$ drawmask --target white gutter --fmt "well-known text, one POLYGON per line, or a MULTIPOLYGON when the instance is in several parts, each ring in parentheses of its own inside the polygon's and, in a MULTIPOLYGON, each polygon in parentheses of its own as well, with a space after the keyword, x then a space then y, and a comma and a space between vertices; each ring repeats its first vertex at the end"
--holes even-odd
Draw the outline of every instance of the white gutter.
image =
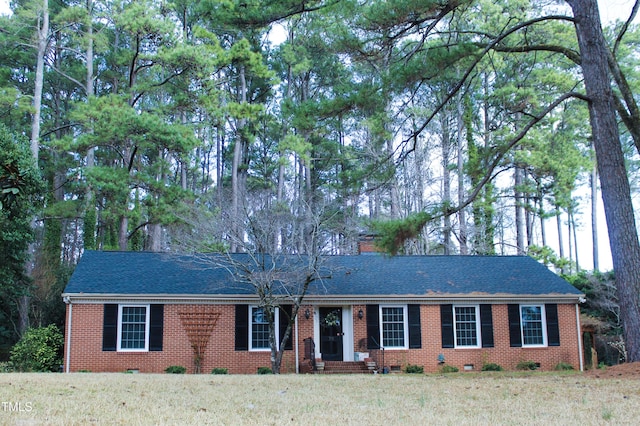
POLYGON ((576 317, 577 331, 578 343, 580 371, 583 372, 584 370, 584 354, 582 342, 582 337, 580 317, 579 310, 579 306, 580 305, 576 304, 576 317))
MULTIPOLYGON (((308 295, 303 299, 308 304, 325 303, 340 305, 359 304, 372 304, 384 302, 403 303, 430 303, 434 304, 451 303, 540 303, 577 303, 585 294, 545 294, 541 295, 529 294, 448 294, 400 295, 308 295)), ((203 304, 256 303, 259 298, 254 294, 247 295, 229 294, 152 294, 84 293, 64 293, 63 298, 73 299, 73 303, 116 303, 144 301, 148 303, 193 304, 203 304)))
POLYGON ((63 298, 64 303, 68 305, 67 331, 67 339, 65 351, 65 372, 68 373, 70 372, 71 342, 72 322, 72 308, 73 304, 68 296, 63 298))
POLYGON ((295 345, 295 370, 296 374, 299 374, 299 343, 298 339, 299 335, 298 324, 298 315, 296 314, 294 321, 294 329, 295 341, 294 339, 295 345))

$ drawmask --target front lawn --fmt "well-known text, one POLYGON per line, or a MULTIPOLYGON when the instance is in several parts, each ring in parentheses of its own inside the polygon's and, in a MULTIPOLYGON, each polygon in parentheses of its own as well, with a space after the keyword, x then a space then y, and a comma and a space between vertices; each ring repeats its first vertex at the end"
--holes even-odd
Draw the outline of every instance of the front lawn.
POLYGON ((634 424, 640 413, 640 388, 636 380, 616 379, 596 379, 577 373, 492 373, 458 373, 442 375, 391 374, 387 375, 171 375, 77 373, 73 374, 40 373, 26 374, 12 373, 0 374, 0 424, 56 425, 119 424, 195 424, 237 425, 248 424, 362 425, 419 424, 604 424, 634 424))

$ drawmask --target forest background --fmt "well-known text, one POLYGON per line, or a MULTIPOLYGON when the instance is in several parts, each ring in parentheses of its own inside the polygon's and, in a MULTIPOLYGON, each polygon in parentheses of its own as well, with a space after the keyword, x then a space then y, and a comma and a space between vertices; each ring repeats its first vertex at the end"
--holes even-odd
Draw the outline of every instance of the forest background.
MULTIPOLYGON (((267 243, 266 250, 301 253, 309 246, 305 236, 320 223, 322 250, 328 254, 355 254, 360 237, 375 233, 383 249, 394 254, 530 254, 566 276, 594 300, 586 310, 609 324, 605 331, 620 334, 622 323, 613 274, 599 274, 612 268, 604 224, 589 112, 583 95, 585 87, 570 4, 548 0, 458 1, 319 1, 300 3, 289 1, 26 1, 11 2, 12 15, 0 18, 0 138, 4 139, 3 163, 22 166, 4 169, 0 282, 0 353, 6 353, 28 327, 64 323, 64 305, 59 296, 83 250, 239 250, 237 236, 257 242, 255 230, 276 227, 278 237, 267 243), (29 157, 39 165, 30 169, 29 157)), ((603 31, 632 95, 638 87, 638 29, 633 20, 637 4, 614 0, 600 3, 608 17, 603 31)), ((638 150, 633 128, 618 107, 619 132, 633 201, 637 196, 638 150)), ((624 90, 616 87, 616 97, 624 99, 624 90)))

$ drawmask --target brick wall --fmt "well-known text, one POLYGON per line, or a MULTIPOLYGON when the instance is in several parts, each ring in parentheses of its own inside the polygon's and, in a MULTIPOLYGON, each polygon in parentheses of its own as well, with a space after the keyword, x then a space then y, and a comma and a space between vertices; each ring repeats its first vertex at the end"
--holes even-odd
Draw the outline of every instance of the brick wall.
MULTIPOLYGON (((438 361, 439 355, 443 355, 447 364, 458 368, 463 371, 465 365, 473 365, 473 371, 479 371, 484 363, 495 363, 507 370, 515 370, 518 363, 522 361, 532 361, 540 364, 540 370, 553 370, 559 362, 569 363, 577 370, 580 365, 575 305, 558 305, 558 314, 560 334, 560 346, 535 348, 517 347, 510 347, 507 305, 492 305, 494 348, 442 348, 439 305, 421 305, 422 341, 422 348, 407 350, 386 350, 384 354, 384 365, 404 367, 408 364, 424 366, 425 372, 437 372, 441 366, 438 361)), ((372 350, 371 355, 379 364, 383 363, 381 350, 372 350)), ((366 335, 366 330, 357 330, 355 341, 366 335)))
MULTIPOLYGON (((435 372, 439 370, 438 357, 441 353, 445 358, 446 364, 458 367, 462 371, 466 364, 472 364, 479 371, 484 363, 496 363, 507 369, 514 369, 520 361, 533 361, 539 363, 542 370, 551 370, 560 362, 566 362, 579 369, 579 357, 575 305, 558 305, 558 314, 560 333, 560 346, 540 348, 513 348, 509 346, 509 332, 507 316, 507 305, 493 305, 492 313, 495 344, 493 348, 462 349, 446 349, 441 346, 440 305, 422 305, 420 318, 422 325, 422 348, 407 350, 386 350, 384 365, 404 367, 408 364, 424 366, 426 372, 435 372)), ((74 304, 69 368, 71 372, 86 370, 97 372, 122 372, 132 368, 144 373, 162 373, 167 366, 174 365, 185 366, 190 374, 194 371, 193 352, 178 313, 190 309, 190 305, 165 305, 163 351, 157 352, 102 352, 102 333, 104 308, 102 304, 74 304)), ((259 366, 270 367, 270 352, 235 351, 235 307, 231 305, 217 305, 210 308, 213 312, 218 312, 219 316, 205 353, 200 372, 207 374, 215 367, 226 367, 230 374, 255 374, 259 366)), ((362 305, 353 305, 354 352, 370 352, 371 356, 381 364, 381 351, 366 349, 366 307, 362 305), (360 309, 365 313, 361 320, 358 316, 360 309)), ((314 317, 306 319, 304 314, 307 309, 312 313, 314 307, 304 304, 299 311, 299 325, 298 340, 301 371, 306 371, 309 361, 304 359, 304 338, 314 337, 314 317)), ((295 351, 286 351, 282 364, 282 373, 295 372, 295 351)), ((67 361, 65 348, 65 371, 67 361)))
MULTIPOLYGON (((164 306, 164 325, 163 350, 156 352, 126 352, 102 351, 103 304, 73 304, 73 317, 71 339, 71 353, 69 367, 71 372, 86 370, 94 372, 121 372, 132 369, 145 373, 162 373, 168 366, 177 365, 187 367, 187 373, 194 373, 194 354, 178 313, 190 309, 190 305, 174 305, 168 304, 164 306)), ((218 305, 211 310, 220 314, 211 337, 208 343, 201 366, 201 372, 209 374, 214 367, 227 368, 230 374, 256 374, 258 367, 270 367, 270 353, 266 351, 235 351, 235 307, 231 305, 218 305)), ((281 367, 283 372, 294 372, 295 368, 293 351, 286 351, 281 367)), ((65 372, 66 370, 66 347, 65 349, 65 372)), ((64 336, 66 345, 68 336, 64 336)))

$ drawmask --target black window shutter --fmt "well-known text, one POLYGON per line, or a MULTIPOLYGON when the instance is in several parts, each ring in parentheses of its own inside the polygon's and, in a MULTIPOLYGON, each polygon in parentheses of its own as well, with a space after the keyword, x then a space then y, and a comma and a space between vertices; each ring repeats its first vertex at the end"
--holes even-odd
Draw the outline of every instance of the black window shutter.
POLYGON ((494 347, 493 325, 492 318, 492 306, 489 304, 480 304, 480 325, 481 333, 482 347, 487 348, 494 347))
POLYGON ((102 351, 116 351, 117 341, 118 306, 117 304, 104 304, 103 331, 103 338, 102 351))
POLYGON ((546 304, 545 307, 547 332, 548 346, 560 346, 559 325, 557 308, 557 304, 546 304))
POLYGON ((441 304, 440 307, 441 324, 442 344, 442 348, 454 348, 454 335, 453 312, 453 308, 451 304, 441 304))
POLYGON ((420 305, 416 304, 409 304, 408 307, 408 322, 409 344, 409 349, 417 349, 421 348, 421 330, 420 309, 420 305))
POLYGON ((366 305, 366 312, 367 320, 366 318, 367 332, 367 349, 380 349, 380 341, 379 343, 380 335, 379 310, 379 305, 366 305))
POLYGON ((249 305, 235 305, 235 351, 247 351, 249 344, 249 305))
POLYGON ((163 351, 163 335, 164 313, 164 305, 160 304, 151 304, 150 307, 150 320, 149 351, 163 351))
POLYGON ((521 347, 522 345, 521 329, 520 316, 520 306, 517 304, 508 304, 508 319, 509 323, 510 343, 510 347, 521 347))
MULTIPOLYGON (((279 307, 279 337, 281 343, 287 327, 292 314, 292 305, 284 305, 279 307)), ((293 343, 293 329, 289 336, 289 338, 283 350, 292 350, 293 348, 292 341, 293 343)))

